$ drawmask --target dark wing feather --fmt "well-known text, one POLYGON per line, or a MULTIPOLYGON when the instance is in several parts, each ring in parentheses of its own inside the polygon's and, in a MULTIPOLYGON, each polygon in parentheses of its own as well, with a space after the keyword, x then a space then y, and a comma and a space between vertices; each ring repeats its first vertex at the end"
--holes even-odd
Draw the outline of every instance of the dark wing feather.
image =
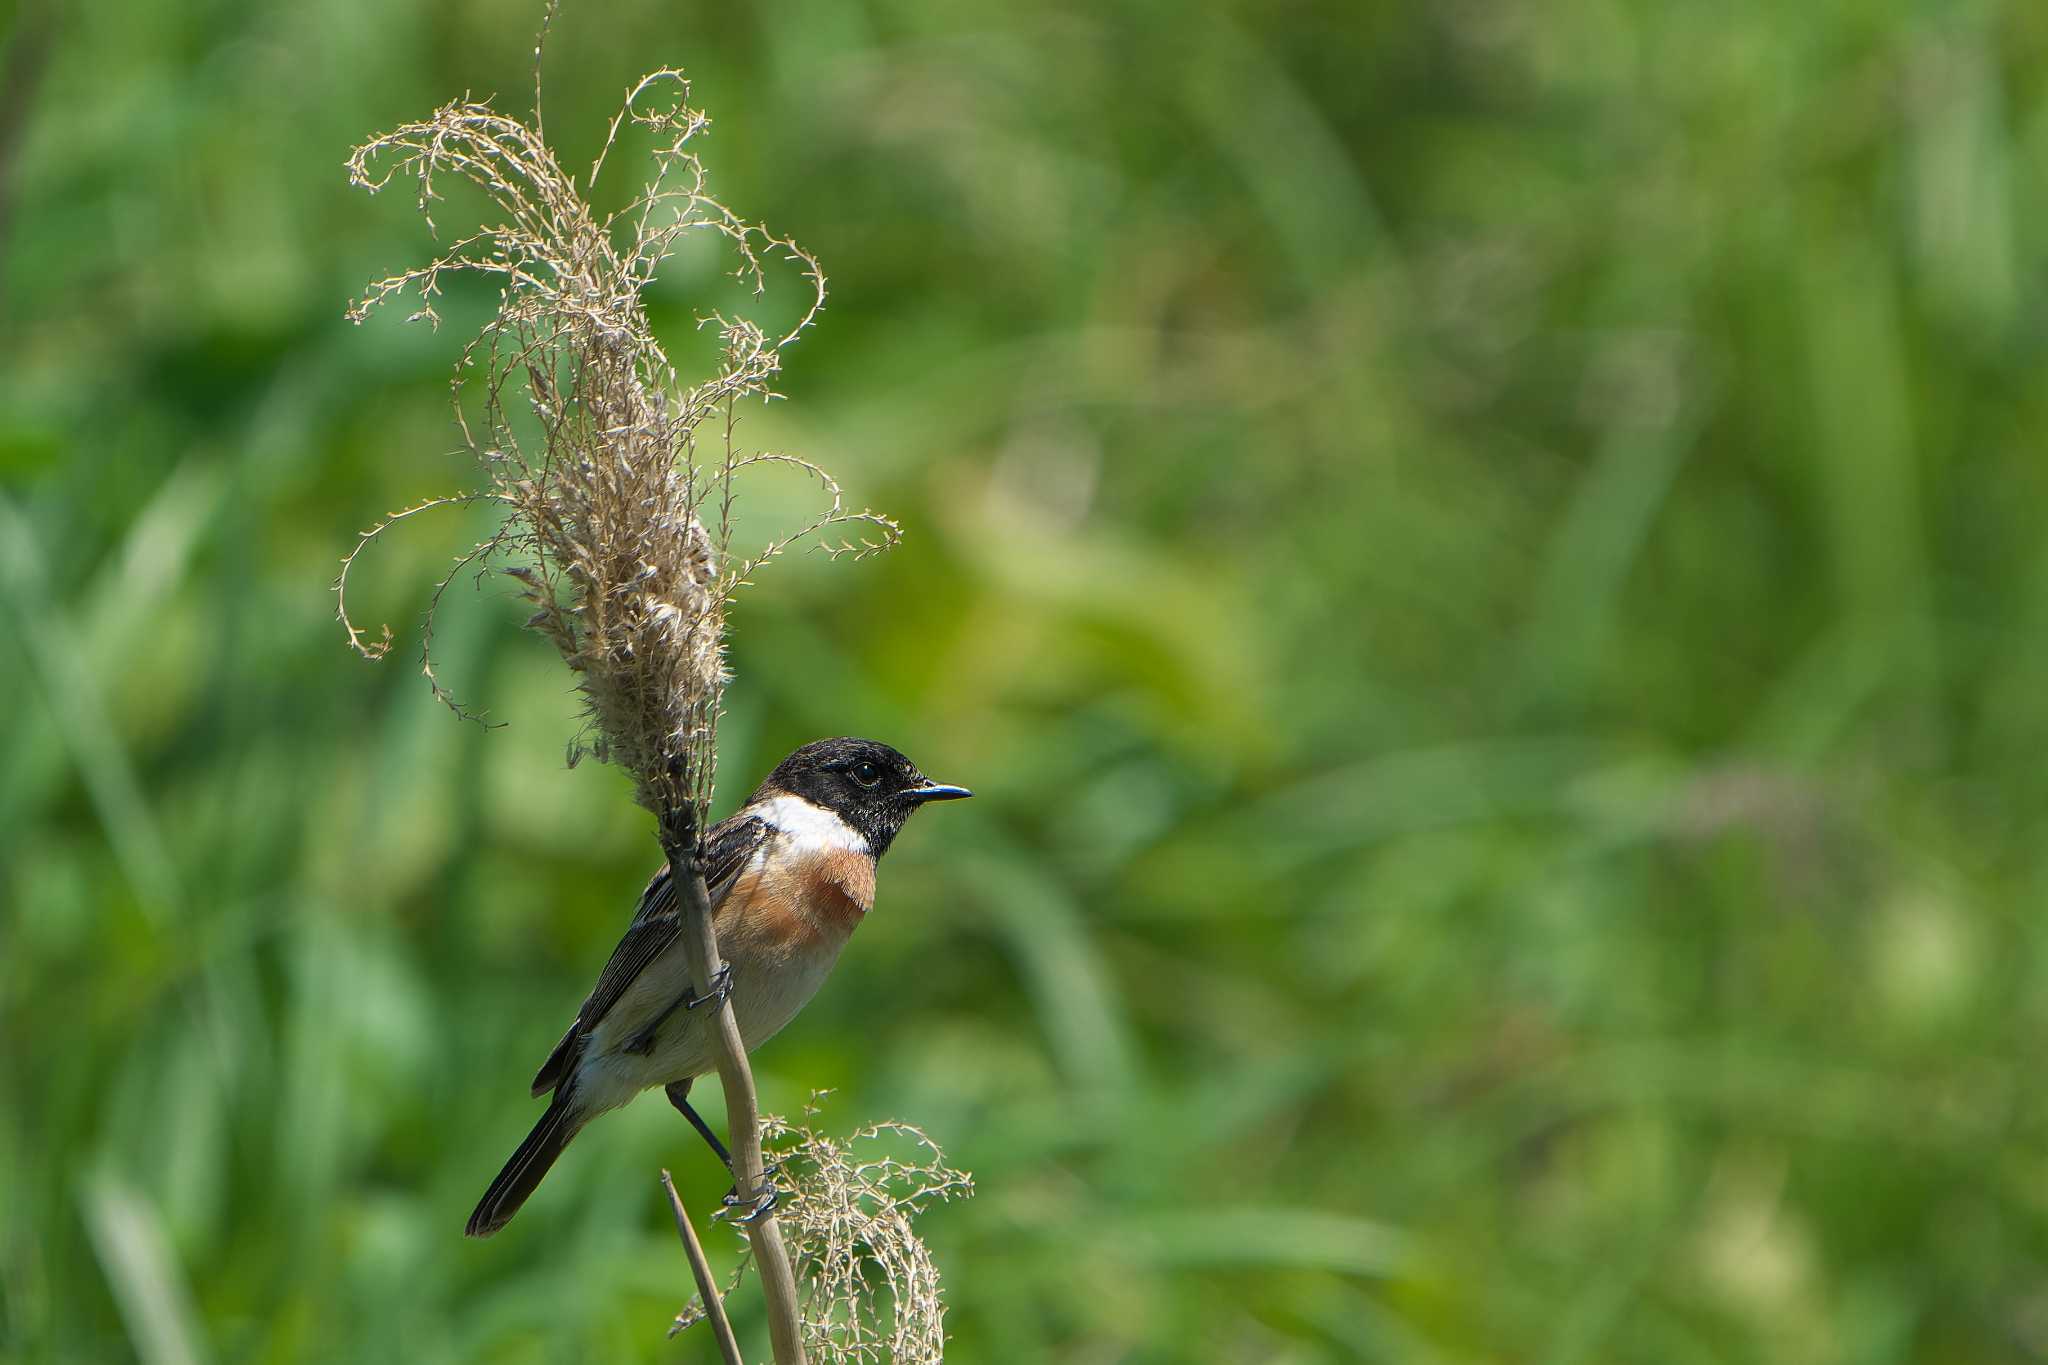
MULTIPOLYGON (((531 1091, 536 1097, 554 1089, 573 1071, 589 1034, 623 995, 640 973, 675 942, 683 926, 668 867, 664 865, 644 889, 633 921, 604 968, 595 987, 583 1003, 576 1018, 534 1078, 531 1091)), ((768 836, 769 826, 757 817, 736 815, 711 827, 705 842, 702 867, 713 911, 719 907, 748 861, 768 836)))

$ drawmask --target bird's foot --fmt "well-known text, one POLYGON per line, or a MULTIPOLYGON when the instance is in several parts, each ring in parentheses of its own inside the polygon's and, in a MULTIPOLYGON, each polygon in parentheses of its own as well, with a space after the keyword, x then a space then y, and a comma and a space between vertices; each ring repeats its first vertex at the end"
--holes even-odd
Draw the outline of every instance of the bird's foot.
POLYGON ((702 996, 692 995, 684 1000, 683 1007, 687 1010, 694 1010, 703 1005, 715 1006, 725 1001, 731 992, 733 983, 733 971, 730 963, 723 963, 712 975, 709 990, 702 996))
POLYGON ((694 1010, 705 1004, 717 1005, 728 997, 732 988, 732 966, 725 962, 713 973, 709 990, 704 996, 688 995, 673 1001, 658 1015, 626 1039, 620 1048, 624 1053, 644 1056, 652 1052, 657 1032, 679 1006, 685 1010, 694 1010))
POLYGON ((779 1172, 779 1163, 769 1163, 765 1168, 759 1192, 750 1198, 741 1196, 736 1187, 728 1192, 721 1200, 722 1208, 711 1215, 713 1221, 728 1221, 739 1226, 749 1226, 771 1213, 779 1204, 781 1192, 771 1179, 779 1172))

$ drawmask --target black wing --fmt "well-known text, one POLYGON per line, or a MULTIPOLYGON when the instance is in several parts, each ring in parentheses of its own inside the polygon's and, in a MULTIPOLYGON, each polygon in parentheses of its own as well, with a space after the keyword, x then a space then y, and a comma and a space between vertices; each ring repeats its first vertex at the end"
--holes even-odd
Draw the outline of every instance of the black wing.
MULTIPOLYGON (((676 941, 683 924, 668 868, 665 864, 644 889, 634 920, 604 968, 595 987, 579 1009, 577 1017, 533 1079, 532 1092, 536 1097, 556 1088, 573 1070, 589 1034, 624 994, 641 972, 676 941)), ((736 815, 712 827, 705 841, 702 868, 713 911, 718 908, 752 855, 767 837, 770 827, 758 817, 736 815)))

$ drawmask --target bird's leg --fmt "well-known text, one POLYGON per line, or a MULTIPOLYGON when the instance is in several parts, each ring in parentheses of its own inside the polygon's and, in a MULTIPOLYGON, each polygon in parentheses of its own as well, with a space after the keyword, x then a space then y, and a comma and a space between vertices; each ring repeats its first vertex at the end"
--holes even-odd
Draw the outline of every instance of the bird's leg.
POLYGON ((664 1090, 671 1103, 691 1124, 702 1137, 729 1172, 733 1169, 729 1152, 704 1120, 688 1102, 687 1097, 692 1082, 687 1079, 667 1085, 664 1090))
POLYGON ((679 997, 668 1005, 655 1017, 629 1037, 622 1045, 621 1050, 629 1054, 644 1055, 652 1051, 656 1033, 661 1026, 677 1009, 694 1010, 706 1004, 715 1005, 728 997, 732 988, 732 966, 726 962, 713 973, 709 991, 703 996, 689 995, 679 997))
MULTIPOLYGON (((778 1163, 767 1163, 764 1168, 763 1193, 751 1202, 741 1199, 736 1186, 722 1198, 722 1209, 712 1215, 715 1220, 731 1216, 735 1210, 745 1206, 748 1210, 733 1220, 743 1225, 751 1224, 775 1208, 781 1193, 769 1180, 779 1169, 778 1163)), ((665 1092, 671 1103, 692 1125, 731 1174, 735 1173, 729 1152, 687 1099, 691 1081, 685 1080, 665 1086, 665 1092)))

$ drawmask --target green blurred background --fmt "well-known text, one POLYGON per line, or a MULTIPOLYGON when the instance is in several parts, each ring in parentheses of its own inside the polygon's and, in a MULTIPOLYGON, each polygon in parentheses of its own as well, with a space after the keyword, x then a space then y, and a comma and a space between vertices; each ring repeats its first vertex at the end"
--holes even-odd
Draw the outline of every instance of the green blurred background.
MULTIPOLYGON (((797 741, 849 731, 886 738, 980 798, 919 819, 887 860, 881 906, 810 1009, 757 1058, 770 1109, 834 1086, 826 1127, 892 1116, 928 1127, 981 1193, 930 1215, 959 1361, 1957 1362, 2048 1358, 2048 539, 2048 173, 2048 8, 2028 1, 1162 3, 570 3, 550 46, 549 130, 579 166, 630 79, 672 61, 696 77, 715 190, 821 256, 833 298, 744 439, 808 453, 909 528, 899 552, 854 566, 801 557, 771 571, 737 611, 721 810, 797 741)), ((349 147, 466 90, 527 109, 533 3, 236 3, 0 6, 0 1229, 0 1357, 33 1362, 709 1360, 709 1338, 662 1339, 688 1281, 653 1175, 673 1163, 700 1209, 725 1183, 658 1099, 590 1130, 505 1235, 467 1243, 463 1215, 535 1114, 524 1087, 622 928, 657 850, 616 771, 561 765, 575 710, 564 673, 502 585, 452 592, 438 631, 444 676, 507 728, 486 733, 438 707, 411 664, 425 585, 488 526, 459 512, 409 523, 364 562, 364 614, 402 632, 383 665, 347 653, 327 587, 352 534, 397 505, 472 483, 445 407, 449 363, 492 296, 455 289, 443 330, 341 320, 351 295, 430 250, 408 196, 346 189, 349 147)), ((685 254, 653 300, 674 336, 719 289, 713 256, 685 254)), ((740 509, 763 534, 790 510, 772 488, 740 509)))

